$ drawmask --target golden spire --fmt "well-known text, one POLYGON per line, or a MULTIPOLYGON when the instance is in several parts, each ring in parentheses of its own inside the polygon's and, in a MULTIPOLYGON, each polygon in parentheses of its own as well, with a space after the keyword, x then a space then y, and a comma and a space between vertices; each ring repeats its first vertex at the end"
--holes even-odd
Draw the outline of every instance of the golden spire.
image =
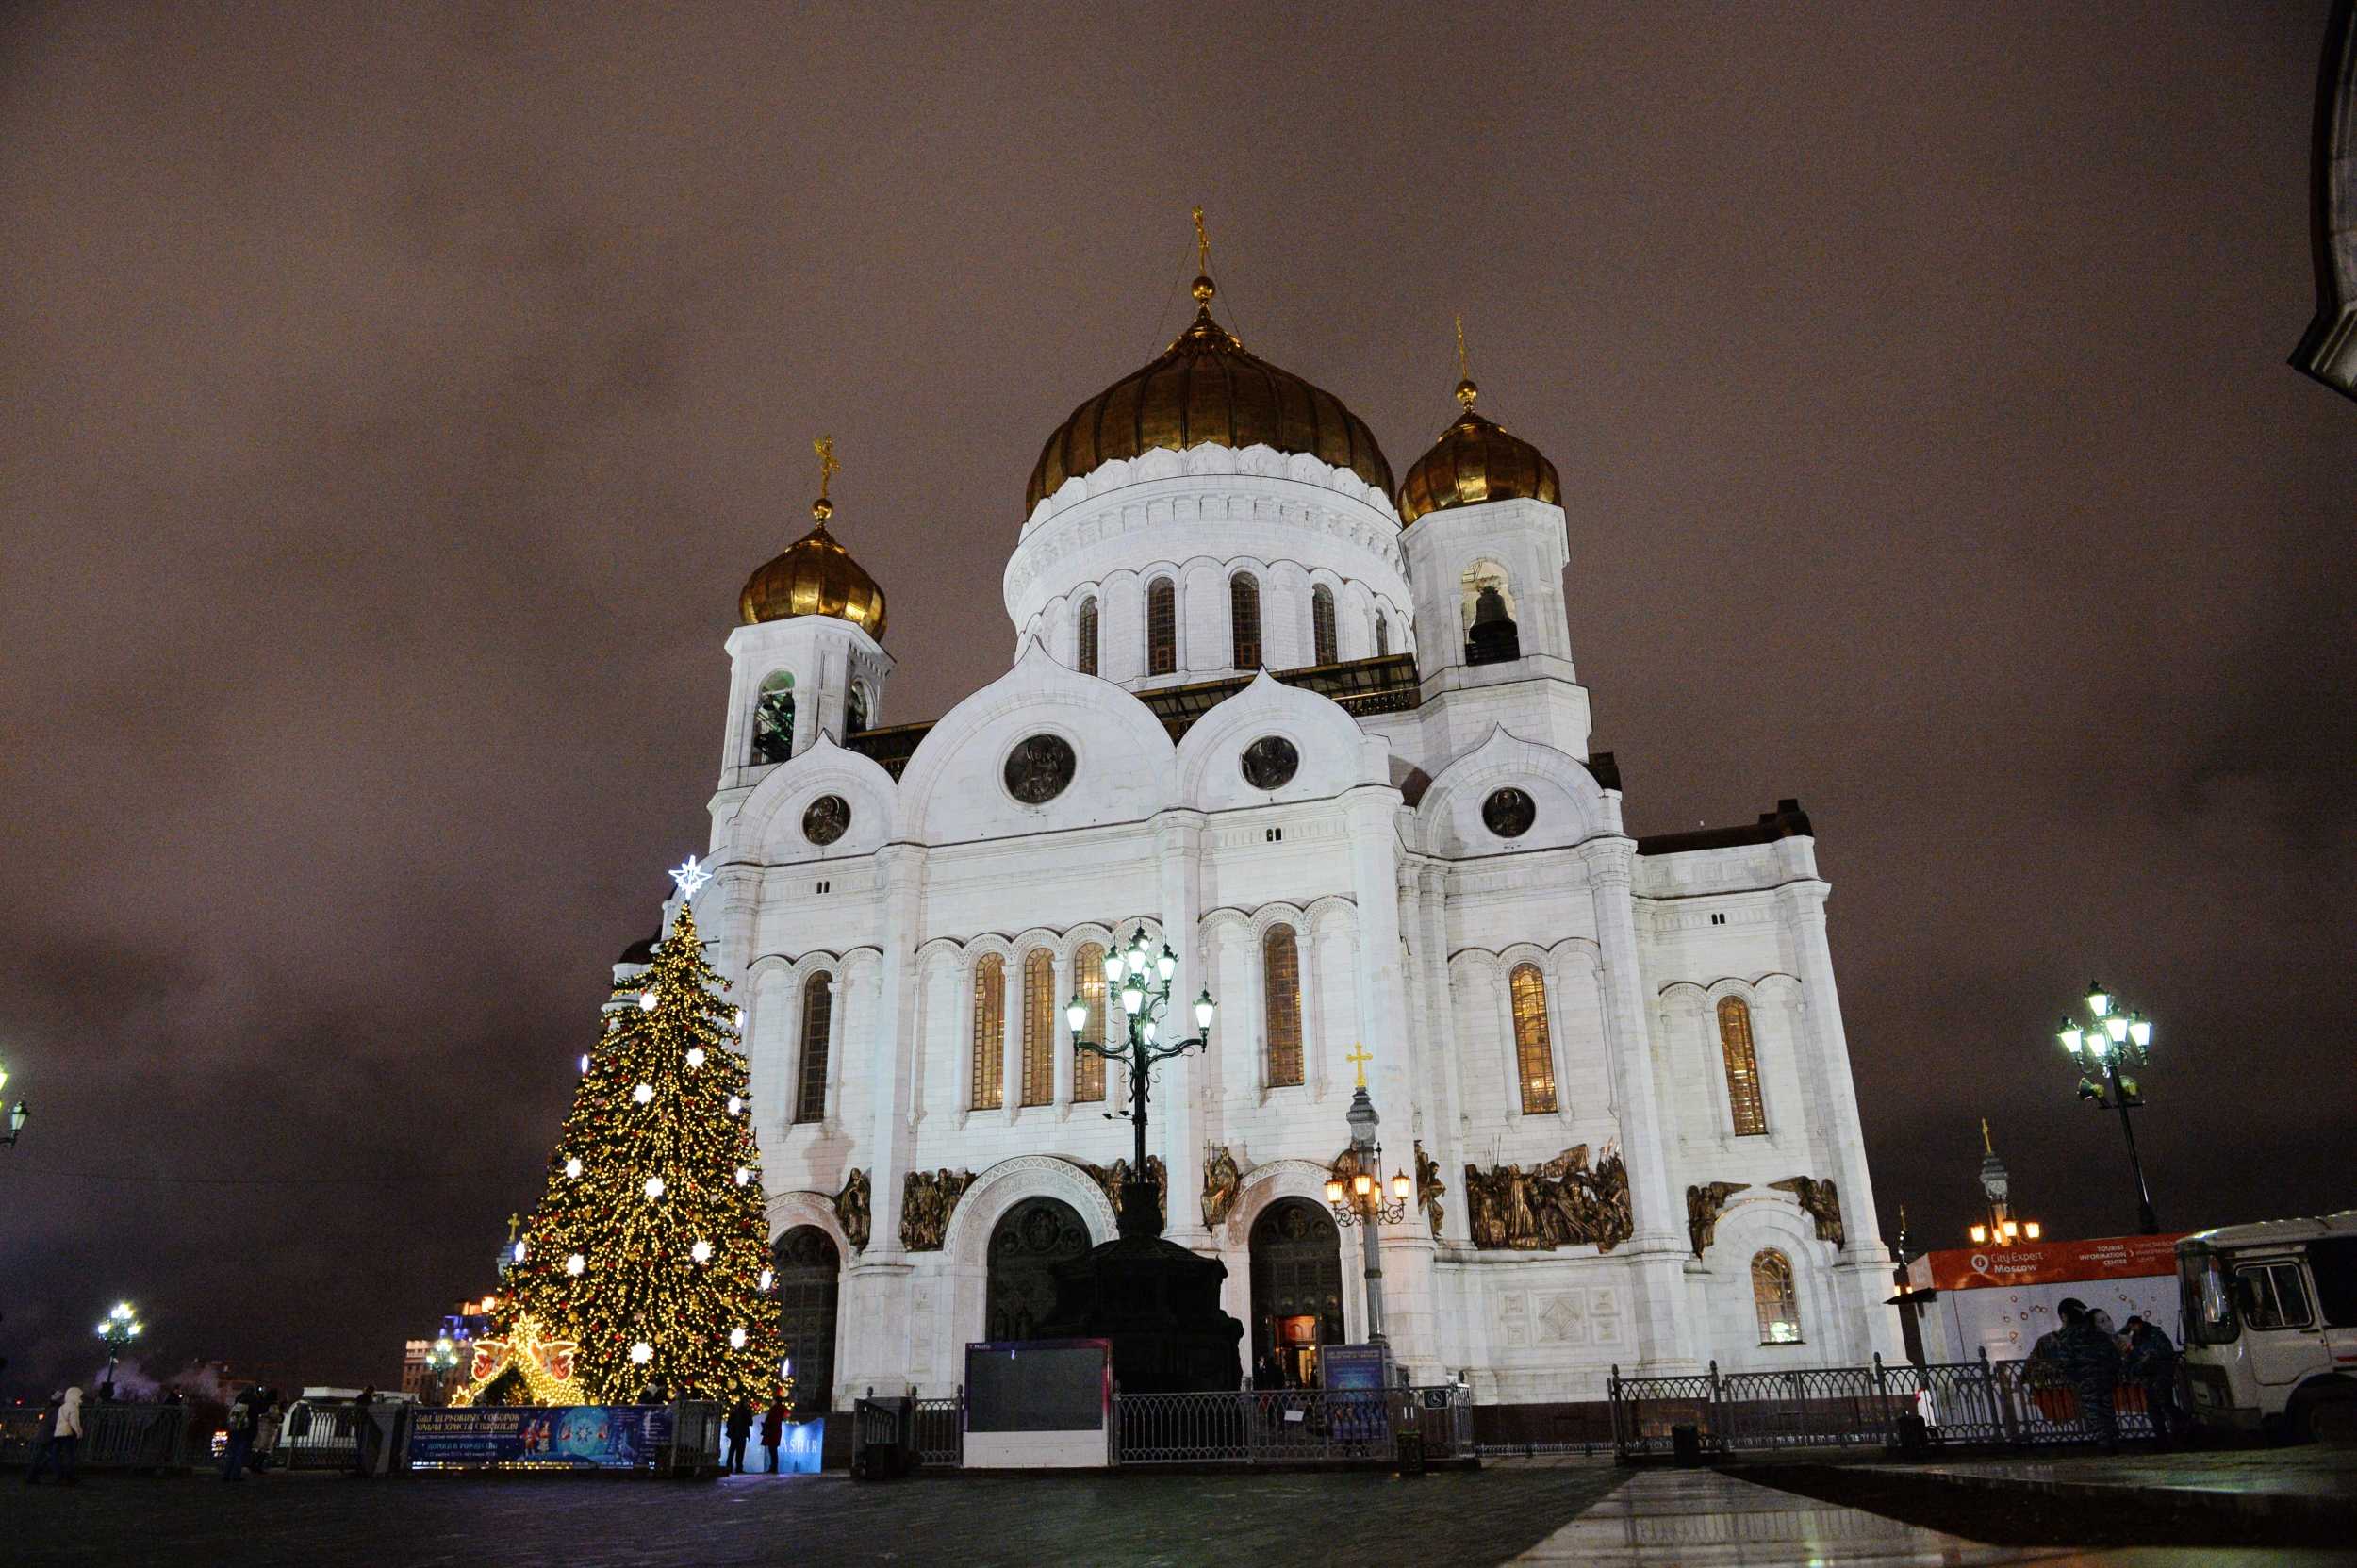
POLYGON ((1983 1117, 1980 1121, 1981 1130, 1984 1137, 1985 1153, 1993 1155, 1993 1144, 1991 1140, 1989 1126, 1986 1118, 1983 1117))
POLYGON ((1463 408, 1470 410, 1478 394, 1478 388, 1470 376, 1468 357, 1460 311, 1456 318, 1456 336, 1457 356, 1460 378, 1455 389, 1455 397, 1463 408))
POLYGON ((1211 246, 1204 220, 1204 209, 1199 204, 1193 207, 1193 219, 1198 252, 1198 275, 1193 280, 1192 289, 1193 297, 1201 305, 1207 305, 1215 293, 1215 286, 1209 275, 1209 254, 1211 246))
POLYGON ((831 435, 822 435, 812 442, 819 460, 821 478, 820 495, 813 504, 812 511, 814 518, 822 522, 832 516, 832 507, 827 494, 832 477, 841 467, 834 455, 834 444, 831 435))

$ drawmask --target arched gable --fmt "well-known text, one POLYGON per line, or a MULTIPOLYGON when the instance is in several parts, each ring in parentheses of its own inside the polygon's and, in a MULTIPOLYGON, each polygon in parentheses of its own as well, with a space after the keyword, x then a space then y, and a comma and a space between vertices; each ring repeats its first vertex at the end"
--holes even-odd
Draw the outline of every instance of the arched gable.
POLYGON ((1055 1197, 1078 1211, 1088 1229, 1093 1245, 1112 1239, 1116 1228, 1113 1207, 1096 1181, 1069 1159, 1048 1155, 1024 1155, 1004 1160, 981 1172, 959 1199, 944 1238, 943 1251, 960 1270, 984 1271, 987 1267, 989 1240, 1000 1217, 1029 1197, 1055 1197))
POLYGON ((1416 819, 1429 851, 1454 857, 1478 856, 1574 845, 1593 836, 1620 832, 1619 815, 1585 766, 1562 751, 1521 739, 1498 725, 1479 747, 1453 761, 1433 779, 1417 808, 1416 819), (1484 821, 1484 805, 1495 791, 1511 787, 1526 793, 1535 807, 1530 827, 1517 836, 1502 836, 1484 821))
POLYGON ((1196 810, 1214 811, 1287 801, 1330 798, 1359 784, 1388 783, 1388 750, 1382 739, 1366 735, 1338 704, 1316 693, 1277 682, 1263 670, 1242 691, 1214 706, 1190 728, 1177 749, 1177 800, 1196 810), (1259 788, 1244 776, 1243 758, 1245 749, 1263 736, 1278 736, 1291 743, 1299 760, 1294 778, 1272 791, 1259 788))
POLYGON ((726 844, 714 846, 713 860, 732 859, 760 865, 774 865, 869 854, 891 838, 898 788, 887 771, 869 756, 844 749, 823 733, 814 744, 772 768, 750 795, 726 832, 726 844), (826 846, 814 845, 803 834, 803 816, 813 802, 830 794, 841 797, 850 807, 850 821, 840 838, 826 846))
POLYGON ((1145 820, 1165 805, 1175 750, 1161 723, 1142 702, 1110 681, 1081 674, 1059 665, 1033 640, 1011 671, 962 701, 931 730, 909 761, 899 790, 895 836, 929 844, 1021 836, 1046 831, 1145 820), (1057 736, 1071 748, 1076 761, 1071 781, 1062 793, 1036 806, 1018 801, 1007 791, 1003 771, 1009 754, 1023 739, 1042 734, 1057 736))

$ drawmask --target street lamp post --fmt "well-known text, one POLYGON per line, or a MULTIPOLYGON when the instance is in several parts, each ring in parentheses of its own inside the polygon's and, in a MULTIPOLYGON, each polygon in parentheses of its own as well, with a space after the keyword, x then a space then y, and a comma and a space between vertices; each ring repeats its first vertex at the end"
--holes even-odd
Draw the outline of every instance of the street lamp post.
MULTIPOLYGON (((14 1147, 28 1117, 28 1108, 21 1098, 7 1115, 7 1132, 5 1138, 0 1138, 0 1142, 10 1147, 14 1147)), ((5 1089, 8 1075, 5 1066, 0 1066, 0 1089, 5 1089)), ((0 1100, 0 1104, 5 1104, 5 1100, 0 1100)))
POLYGON ((124 1347, 139 1336, 143 1328, 128 1301, 116 1305, 104 1320, 98 1324, 96 1332, 109 1346, 109 1355, 104 1397, 112 1400, 116 1368, 124 1347))
POLYGON ((2099 982, 2092 982, 2085 999, 2096 1024, 2085 1030, 2066 1015, 2059 1028, 2059 1039, 2080 1071, 2078 1098, 2118 1112, 2135 1180, 2142 1234, 2158 1234, 2160 1229, 2134 1134, 2130 1112, 2143 1106, 2138 1081, 2126 1069, 2142 1067, 2148 1062, 2154 1026, 2139 1013, 2120 1007, 2118 999, 2099 982))
POLYGON ((451 1375, 461 1362, 458 1345, 449 1334, 442 1334, 433 1342, 426 1354, 426 1364, 434 1377, 438 1402, 447 1405, 449 1401, 449 1383, 451 1375))
POLYGON ((1122 1010, 1127 1043, 1119 1046, 1081 1038, 1090 1008, 1077 992, 1065 1007, 1076 1052, 1086 1051, 1123 1065, 1129 1076, 1134 1149, 1129 1179, 1123 1184, 1118 1228, 1123 1236, 1158 1236, 1163 1227, 1159 1194, 1146 1173, 1148 1081, 1153 1065, 1205 1046, 1215 1008, 1206 987, 1192 1005, 1199 1034, 1171 1043, 1160 1039, 1177 966, 1177 956, 1165 943, 1158 954, 1150 951, 1141 923, 1127 948, 1109 951, 1103 963, 1109 999, 1117 997, 1122 1010))
POLYGON ((1380 1257, 1380 1226, 1399 1223, 1407 1215, 1413 1184, 1404 1171, 1395 1172, 1391 1183, 1392 1197, 1387 1202, 1380 1175, 1381 1149, 1376 1134, 1379 1120, 1362 1077, 1364 1062, 1370 1059, 1361 1047, 1350 1059, 1359 1065, 1358 1082, 1347 1116, 1355 1171, 1347 1183, 1332 1178, 1326 1184, 1327 1200, 1339 1227, 1366 1226, 1363 1253, 1369 1344, 1387 1345, 1384 1329, 1380 1257))

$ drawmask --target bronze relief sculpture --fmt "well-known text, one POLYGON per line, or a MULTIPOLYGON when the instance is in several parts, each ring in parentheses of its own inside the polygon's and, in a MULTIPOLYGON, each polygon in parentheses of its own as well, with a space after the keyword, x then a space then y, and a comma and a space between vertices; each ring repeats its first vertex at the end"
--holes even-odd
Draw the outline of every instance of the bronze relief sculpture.
POLYGON ((1224 1146, 1207 1146, 1203 1173, 1202 1202, 1203 1222, 1207 1228, 1221 1225, 1232 1212, 1241 1191, 1241 1173, 1235 1156, 1224 1146))
POLYGON ((1699 1259, 1715 1238, 1715 1225, 1732 1194, 1747 1189, 1748 1183, 1733 1182, 1711 1182, 1688 1187, 1686 1191, 1689 1239, 1693 1256, 1699 1259))
POLYGON ((1427 1214, 1432 1234, 1437 1240, 1442 1234, 1445 1208, 1440 1199, 1447 1190, 1436 1161, 1429 1157, 1419 1140, 1413 1147, 1416 1169, 1416 1202, 1427 1214))
POLYGON ((855 1168, 849 1172, 844 1186, 832 1199, 833 1210, 848 1243, 854 1251, 864 1251, 870 1238, 870 1181, 865 1171, 855 1168))
POLYGON ((1515 1164, 1484 1171, 1471 1164, 1465 1168, 1470 1225, 1477 1247, 1548 1251, 1566 1245, 1592 1244, 1605 1253, 1634 1233, 1624 1161, 1617 1151, 1608 1151, 1590 1170, 1586 1145, 1575 1146, 1527 1173, 1515 1164))
POLYGON ((1814 1221, 1817 1238, 1839 1247, 1845 1245, 1845 1230, 1837 1189, 1833 1180, 1813 1179, 1803 1175, 1766 1184, 1772 1188, 1792 1193, 1801 1207, 1814 1221))
POLYGON ((960 1198, 975 1179, 973 1173, 942 1169, 931 1172, 910 1171, 905 1178, 900 1232, 903 1247, 911 1251, 939 1250, 943 1246, 948 1223, 960 1198))

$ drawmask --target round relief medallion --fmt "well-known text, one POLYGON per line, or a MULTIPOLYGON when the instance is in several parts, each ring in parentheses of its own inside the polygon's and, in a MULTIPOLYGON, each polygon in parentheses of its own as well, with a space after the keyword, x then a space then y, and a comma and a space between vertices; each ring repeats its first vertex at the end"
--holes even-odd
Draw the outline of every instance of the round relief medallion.
POLYGON ((1244 776, 1255 788, 1271 791, 1280 788, 1294 777, 1300 761, 1294 745, 1282 736, 1267 735, 1255 740, 1242 753, 1241 766, 1244 776))
POLYGON ((1005 787, 1015 800, 1027 805, 1041 805, 1060 795, 1071 783, 1077 761, 1071 746, 1059 735, 1041 734, 1025 738, 1008 754, 1003 772, 1005 787))
POLYGON ((1508 786, 1494 791, 1485 800, 1482 809, 1482 819, 1491 832, 1503 838, 1516 838, 1527 832, 1535 820, 1535 803, 1527 792, 1508 786))
POLYGON ((816 846, 828 846, 841 838, 849 826, 851 812, 848 801, 842 797, 830 794, 816 799, 806 810, 802 819, 802 830, 807 840, 816 846))

